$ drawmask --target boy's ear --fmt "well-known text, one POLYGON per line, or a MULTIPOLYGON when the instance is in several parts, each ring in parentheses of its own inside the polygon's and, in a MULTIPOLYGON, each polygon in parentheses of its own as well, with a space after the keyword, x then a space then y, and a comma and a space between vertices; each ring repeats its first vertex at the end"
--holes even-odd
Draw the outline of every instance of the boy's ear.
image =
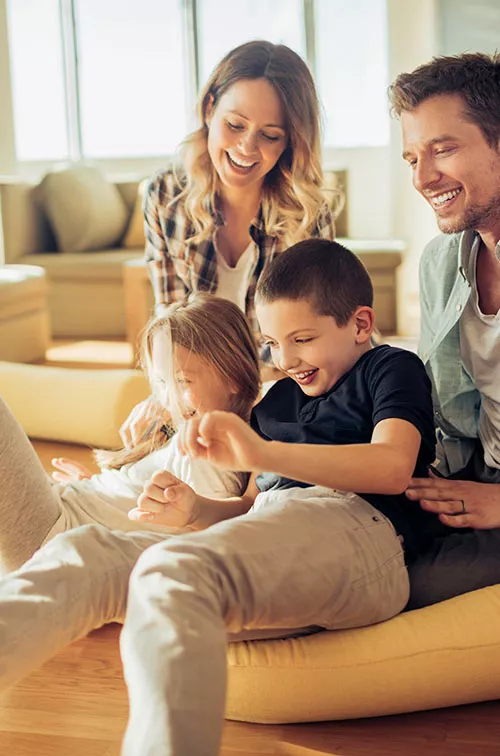
POLYGON ((355 327, 355 337, 356 343, 361 344, 367 343, 370 339, 374 328, 374 313, 372 308, 367 306, 361 306, 356 311, 353 316, 355 327))

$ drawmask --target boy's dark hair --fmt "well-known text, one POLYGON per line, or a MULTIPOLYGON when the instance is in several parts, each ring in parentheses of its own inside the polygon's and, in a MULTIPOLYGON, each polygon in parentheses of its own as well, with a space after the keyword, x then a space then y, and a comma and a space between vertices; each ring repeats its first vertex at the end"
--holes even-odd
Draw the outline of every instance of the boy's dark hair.
POLYGON ((460 55, 436 57, 430 62, 420 66, 412 72, 400 74, 389 87, 388 92, 392 113, 399 117, 403 111, 411 111, 427 99, 436 95, 458 94, 463 100, 465 117, 480 128, 490 147, 498 148, 500 137, 500 54, 465 53, 460 55))
POLYGON ((346 325, 351 316, 359 306, 373 306, 373 287, 368 273, 361 261, 350 251, 336 242, 315 238, 299 242, 277 256, 267 265, 259 279, 256 292, 256 301, 262 303, 270 303, 280 299, 299 300, 307 300, 316 312, 320 315, 332 316, 340 327, 346 325))

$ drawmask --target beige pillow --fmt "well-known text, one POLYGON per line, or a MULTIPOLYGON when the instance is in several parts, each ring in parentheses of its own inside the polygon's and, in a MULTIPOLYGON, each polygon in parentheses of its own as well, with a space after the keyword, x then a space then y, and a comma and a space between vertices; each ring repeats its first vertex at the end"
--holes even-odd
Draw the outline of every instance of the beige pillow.
POLYGON ((124 201, 115 185, 107 181, 95 167, 83 166, 47 174, 36 190, 36 195, 48 218, 55 234, 59 251, 67 253, 79 252, 110 247, 118 244, 124 232, 128 215, 127 208, 124 201))
POLYGON ((132 213, 125 235, 123 242, 123 247, 133 249, 145 247, 144 223, 143 202, 143 197, 148 181, 149 180, 145 179, 139 183, 138 188, 137 195, 132 213))

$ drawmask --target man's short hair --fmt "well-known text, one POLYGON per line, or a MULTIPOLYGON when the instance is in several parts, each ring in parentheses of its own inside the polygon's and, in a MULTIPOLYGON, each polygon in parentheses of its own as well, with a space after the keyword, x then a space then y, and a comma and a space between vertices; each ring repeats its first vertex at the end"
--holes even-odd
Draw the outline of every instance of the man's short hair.
POLYGON ((430 62, 420 66, 412 72, 400 74, 390 86, 388 92, 392 113, 399 117, 403 111, 411 111, 428 98, 438 95, 458 94, 463 100, 465 117, 480 128, 489 146, 497 148, 500 138, 500 54, 465 53, 460 55, 436 57, 430 62))
POLYGON ((307 300, 318 315, 332 316, 340 327, 346 324, 351 316, 359 306, 373 306, 373 288, 368 272, 360 260, 350 251, 338 243, 323 239, 314 238, 299 242, 274 258, 265 268, 257 284, 256 303, 271 303, 281 299, 296 300, 307 300))

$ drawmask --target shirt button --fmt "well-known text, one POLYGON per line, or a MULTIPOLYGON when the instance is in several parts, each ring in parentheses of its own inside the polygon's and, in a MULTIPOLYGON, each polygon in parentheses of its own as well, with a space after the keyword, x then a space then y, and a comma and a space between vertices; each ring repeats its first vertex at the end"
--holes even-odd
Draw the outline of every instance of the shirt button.
POLYGON ((457 312, 460 312, 462 309, 462 304, 457 304, 456 308, 457 312))

